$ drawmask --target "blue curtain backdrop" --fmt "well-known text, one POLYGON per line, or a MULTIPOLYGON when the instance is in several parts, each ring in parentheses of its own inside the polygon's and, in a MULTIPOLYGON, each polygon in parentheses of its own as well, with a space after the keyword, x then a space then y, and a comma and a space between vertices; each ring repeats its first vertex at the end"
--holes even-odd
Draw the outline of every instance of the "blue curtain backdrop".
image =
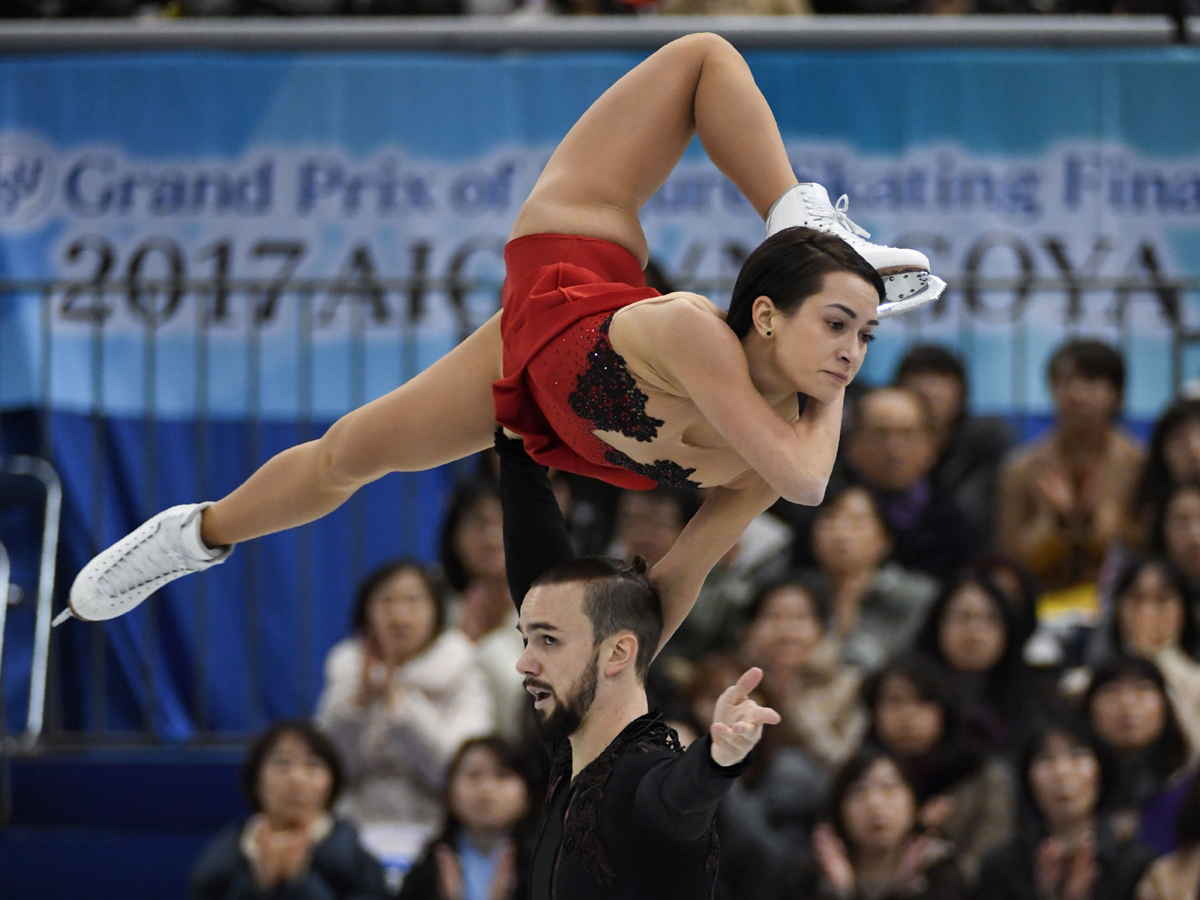
MULTIPOLYGON (((94 279, 345 277, 352 288, 271 298, 268 290, 225 296, 134 287, 97 298, 85 290, 6 296, 0 312, 0 394, 6 451, 48 449, 66 484, 59 598, 84 560, 165 505, 220 496, 262 461, 421 370, 496 309, 504 235, 548 154, 580 113, 643 55, 611 52, 561 54, 205 53, 19 55, 0 59, 0 277, 94 279), (425 287, 383 291, 385 278, 426 279, 425 287)), ((1165 286, 1173 276, 1200 274, 1200 56, 1193 48, 1127 50, 772 51, 749 54, 750 65, 778 118, 799 176, 851 196, 851 215, 883 241, 919 245, 949 277, 1065 277, 1083 274, 1162 282, 1158 291, 1029 292, 962 289, 919 320, 882 329, 862 377, 886 381, 904 347, 918 335, 957 346, 968 359, 975 408, 1037 421, 1050 412, 1041 369, 1063 336, 1094 332, 1122 345, 1131 360, 1127 411, 1136 422, 1148 422, 1169 398, 1171 332, 1196 325, 1194 300, 1165 286)), ((268 718, 311 711, 325 653, 345 633, 354 581, 373 565, 397 554, 431 560, 452 469, 390 477, 311 529, 255 541, 208 578, 179 581, 155 605, 96 629, 68 625, 59 636, 60 692, 67 726, 122 731, 148 723, 165 740, 187 740, 197 729, 245 732, 268 718)), ((695 146, 643 216, 653 256, 673 278, 727 280, 761 236, 761 222, 695 146)), ((1184 375, 1200 373, 1200 360, 1188 355, 1184 375)))

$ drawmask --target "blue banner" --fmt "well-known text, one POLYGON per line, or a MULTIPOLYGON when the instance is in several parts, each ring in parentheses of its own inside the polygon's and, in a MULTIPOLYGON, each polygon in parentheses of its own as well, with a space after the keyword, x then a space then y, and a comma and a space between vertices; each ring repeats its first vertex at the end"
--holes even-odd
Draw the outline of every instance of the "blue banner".
MULTIPOLYGON (((589 104, 644 55, 612 52, 560 54, 203 53, 22 56, 0 59, 0 276, 9 279, 63 278, 79 284, 53 295, 47 316, 41 296, 8 297, 0 314, 0 407, 11 410, 50 402, 60 464, 77 468, 72 564, 87 556, 87 523, 102 521, 105 539, 115 539, 149 510, 193 496, 195 483, 226 487, 217 449, 201 462, 187 460, 190 429, 198 421, 236 427, 250 416, 299 439, 298 422, 324 423, 413 376, 497 308, 504 237, 550 151, 589 104), (134 471, 144 449, 137 423, 149 414, 174 436, 176 452, 156 459, 157 487, 134 500, 101 496, 103 515, 86 504, 90 458, 78 450, 95 412, 112 422, 108 450, 134 471), (255 292, 192 289, 194 279, 266 282, 255 292), (287 280, 337 278, 343 286, 303 293, 281 289, 287 280), (120 291, 92 289, 105 279, 127 279, 120 291), (389 290, 388 279, 413 279, 417 286, 389 290)), ((747 58, 775 113, 799 177, 849 197, 851 216, 880 241, 924 249, 938 274, 966 282, 934 308, 881 328, 862 377, 885 381, 904 346, 917 335, 958 346, 968 359, 975 408, 999 413, 1047 413, 1043 369, 1048 353, 1066 334, 1099 334, 1122 344, 1130 358, 1128 413, 1151 419, 1170 397, 1172 332, 1200 325, 1195 298, 1172 289, 1171 280, 1200 270, 1200 49, 762 51, 747 58), (1036 278, 1063 278, 1068 289, 1047 293, 1030 289, 1036 278), (1015 289, 984 289, 971 280, 1015 276, 1015 289), (1113 279, 1105 291, 1071 287, 1085 275, 1113 279)), ((728 280, 762 235, 762 222, 696 145, 642 216, 655 261, 681 282, 728 280)), ((355 568, 339 556, 322 564, 339 595, 313 638, 308 675, 339 631, 355 568)), ((155 715, 171 718, 170 734, 187 734, 194 684, 168 670, 155 715)), ((291 585, 298 545, 262 559, 262 584, 291 585)), ((227 664, 205 703, 239 703, 247 668, 227 664)), ((311 687, 267 703, 271 713, 295 712, 311 701, 311 687)), ((123 660, 140 658, 136 623, 124 631, 123 660)), ((372 528, 366 563, 394 549, 372 528)), ((237 456, 251 463, 266 455, 261 441, 237 456)), ((191 632, 183 612, 168 639, 191 632)), ((428 557, 434 542, 424 536, 411 549, 428 557)), ((1184 375, 1200 375, 1200 358, 1187 357, 1184 375)), ((422 509, 435 511, 442 495, 435 489, 422 509)), ((219 724, 237 728, 240 715, 230 711, 219 724)))

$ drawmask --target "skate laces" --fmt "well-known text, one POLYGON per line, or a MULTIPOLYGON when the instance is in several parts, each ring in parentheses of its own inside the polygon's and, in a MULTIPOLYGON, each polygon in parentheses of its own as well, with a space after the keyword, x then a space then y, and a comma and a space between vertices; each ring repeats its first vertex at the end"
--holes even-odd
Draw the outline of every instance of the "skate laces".
POLYGON ((847 215, 849 199, 847 194, 842 194, 833 206, 805 196, 805 201, 810 211, 814 216, 822 219, 831 220, 847 231, 863 239, 869 239, 871 234, 851 220, 847 215))
POLYGON ((164 571, 161 561, 142 551, 146 544, 158 537, 161 530, 161 526, 131 547, 108 567, 107 571, 97 580, 97 586, 102 592, 114 597, 121 593, 132 590, 162 578, 191 570, 189 566, 174 549, 166 546, 160 548, 174 565, 169 571, 164 571))

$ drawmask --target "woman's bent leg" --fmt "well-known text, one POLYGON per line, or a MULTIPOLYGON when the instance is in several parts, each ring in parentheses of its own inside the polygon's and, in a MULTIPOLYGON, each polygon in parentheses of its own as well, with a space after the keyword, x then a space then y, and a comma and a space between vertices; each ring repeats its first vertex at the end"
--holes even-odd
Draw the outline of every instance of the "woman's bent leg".
POLYGON ((725 40, 713 34, 696 34, 673 41, 624 76, 591 106, 557 147, 518 216, 510 238, 549 231, 608 239, 627 248, 645 265, 648 251, 637 213, 667 178, 697 133, 711 160, 741 191, 764 219, 775 200, 797 182, 772 113, 740 54, 725 40))
POLYGON ((321 438, 286 450, 269 460, 238 488, 203 512, 200 535, 209 547, 231 544, 313 521, 340 506, 360 487, 392 471, 421 471, 491 447, 495 425, 492 385, 501 375, 500 316, 499 312, 460 345, 415 378, 382 397, 340 418, 321 438))

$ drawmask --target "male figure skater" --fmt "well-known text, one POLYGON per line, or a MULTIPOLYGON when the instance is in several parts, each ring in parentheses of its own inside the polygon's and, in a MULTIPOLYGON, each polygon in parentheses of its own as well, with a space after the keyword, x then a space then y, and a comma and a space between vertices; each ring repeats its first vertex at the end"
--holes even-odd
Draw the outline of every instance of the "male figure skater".
POLYGON ((649 712, 644 682, 651 660, 666 639, 658 596, 645 578, 644 567, 601 558, 574 558, 560 510, 542 467, 527 457, 521 442, 497 433, 496 446, 500 455, 506 560, 511 593, 520 611, 519 627, 527 645, 518 665, 534 703, 538 724, 552 758, 550 781, 536 840, 531 873, 531 900, 587 900, 605 898, 700 900, 711 896, 717 868, 717 843, 713 825, 717 804, 744 768, 746 757, 761 737, 763 725, 779 723, 778 713, 748 698, 763 676, 752 668, 720 696, 710 732, 681 753, 676 736, 657 712, 649 712))

